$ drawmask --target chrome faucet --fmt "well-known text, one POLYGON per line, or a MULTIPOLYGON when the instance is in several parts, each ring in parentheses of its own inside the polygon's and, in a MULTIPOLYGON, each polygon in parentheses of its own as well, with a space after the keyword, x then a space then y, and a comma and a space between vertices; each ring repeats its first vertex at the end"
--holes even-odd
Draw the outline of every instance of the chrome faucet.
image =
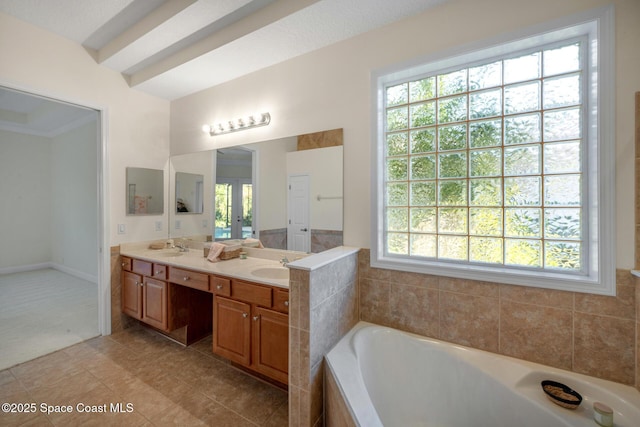
POLYGON ((283 256, 281 260, 280 258, 280 263, 281 263, 283 267, 287 267, 285 266, 290 262, 286 256, 283 256))
POLYGON ((188 246, 184 243, 178 243, 174 245, 179 249, 179 252, 188 252, 189 250, 188 246))

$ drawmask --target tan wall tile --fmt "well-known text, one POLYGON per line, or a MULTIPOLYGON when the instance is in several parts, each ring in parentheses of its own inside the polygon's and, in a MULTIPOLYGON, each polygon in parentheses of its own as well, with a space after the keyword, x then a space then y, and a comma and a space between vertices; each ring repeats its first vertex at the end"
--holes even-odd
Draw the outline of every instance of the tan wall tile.
POLYGON ((398 329, 432 337, 438 337, 439 331, 439 290, 415 286, 395 284, 391 286, 389 302, 390 318, 391 326, 398 329))
POLYGON ((444 277, 438 277, 439 288, 442 290, 481 296, 498 298, 499 294, 499 285, 487 282, 463 279, 444 277))
POLYGON ((634 286, 622 285, 617 285, 616 296, 608 296, 580 293, 576 293, 575 298, 575 307, 576 311, 593 314, 605 315, 630 319, 632 320, 636 318, 636 291, 634 286))
POLYGON ((573 371, 630 385, 635 384, 635 353, 636 321, 630 320, 575 312, 574 339, 575 350, 573 371))
POLYGON ((500 353, 510 356, 564 369, 571 369, 573 352, 572 341, 572 330, 573 316, 570 310, 519 303, 513 301, 505 300, 501 302, 500 319, 500 353))
POLYGON ((440 339, 493 352, 498 352, 499 310, 498 299, 448 292, 440 291, 440 339))
POLYGON ((570 292, 549 289, 535 288, 523 286, 509 285, 501 285, 500 290, 500 296, 501 300, 510 300, 518 302, 567 309, 573 309, 574 301, 574 293, 570 292))
POLYGON ((385 325, 389 325, 389 309, 390 291, 391 285, 387 282, 377 280, 363 279, 360 282, 360 318, 365 321, 385 325))

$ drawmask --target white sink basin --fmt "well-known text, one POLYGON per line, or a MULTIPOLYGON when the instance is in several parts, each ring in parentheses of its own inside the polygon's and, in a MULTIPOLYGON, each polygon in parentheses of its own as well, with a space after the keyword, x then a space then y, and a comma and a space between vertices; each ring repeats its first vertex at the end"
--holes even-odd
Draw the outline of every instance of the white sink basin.
POLYGON ((272 279, 279 280, 289 279, 289 269, 282 267, 264 267, 262 268, 258 268, 251 271, 251 274, 257 277, 268 279, 272 279))

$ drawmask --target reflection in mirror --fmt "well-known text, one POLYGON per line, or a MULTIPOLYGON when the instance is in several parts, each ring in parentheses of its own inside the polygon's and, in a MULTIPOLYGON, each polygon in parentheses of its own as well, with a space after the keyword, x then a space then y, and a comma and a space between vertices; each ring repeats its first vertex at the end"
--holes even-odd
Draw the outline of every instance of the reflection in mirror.
POLYGON ((213 216, 212 212, 214 163, 215 157, 210 151, 171 156, 169 164, 170 177, 169 190, 169 202, 171 207, 169 221, 169 238, 185 237, 202 241, 210 240, 213 230, 213 216), (189 212, 179 211, 181 203, 189 212))
POLYGON ((131 167, 126 167, 126 179, 127 187, 126 192, 127 198, 126 202, 127 210, 127 215, 154 215, 163 214, 164 208, 164 172, 160 170, 131 167))
MULTIPOLYGON (((266 248, 298 250, 315 253, 342 245, 343 221, 343 146, 335 146, 298 150, 298 136, 203 152, 172 156, 170 160, 170 170, 203 175, 203 213, 196 215, 177 215, 170 219, 170 238, 185 237, 199 240, 224 239, 231 238, 234 224, 241 238, 252 237, 259 239, 266 248), (291 199, 289 185, 297 185, 306 175, 306 185, 302 186, 303 199, 291 199), (233 183, 240 190, 235 190, 237 209, 233 210, 233 183), (293 211, 294 207, 306 212, 306 216, 296 216, 293 211), (208 235, 204 223, 209 220, 208 235)), ((177 206, 175 180, 171 179, 170 206, 177 206)))
POLYGON ((203 200, 204 194, 204 176, 201 174, 196 174, 181 172, 176 172, 175 177, 175 187, 176 209, 176 214, 191 213, 201 214, 204 210, 203 200))

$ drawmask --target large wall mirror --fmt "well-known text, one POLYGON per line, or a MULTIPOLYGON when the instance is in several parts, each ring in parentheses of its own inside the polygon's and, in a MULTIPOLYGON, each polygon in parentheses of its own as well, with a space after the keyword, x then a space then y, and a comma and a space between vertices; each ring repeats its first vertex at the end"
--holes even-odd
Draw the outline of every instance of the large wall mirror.
POLYGON ((164 213, 164 172, 160 170, 132 167, 126 167, 126 197, 127 215, 160 215, 164 213))
POLYGON ((170 205, 175 207, 170 210, 170 238, 185 237, 197 240, 214 240, 258 238, 266 248, 284 249, 315 253, 342 245, 343 239, 343 145, 320 148, 298 150, 298 136, 202 152, 172 156, 170 160, 170 205), (188 199, 181 190, 183 174, 202 176, 202 212, 185 215, 177 211, 179 199, 188 199))

